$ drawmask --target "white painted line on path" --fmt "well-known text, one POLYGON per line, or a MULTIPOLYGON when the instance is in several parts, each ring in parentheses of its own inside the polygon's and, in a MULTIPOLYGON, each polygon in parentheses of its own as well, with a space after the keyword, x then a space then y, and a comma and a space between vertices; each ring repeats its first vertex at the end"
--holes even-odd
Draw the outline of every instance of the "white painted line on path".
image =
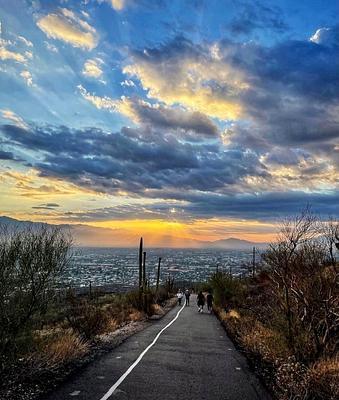
POLYGON ((78 389, 77 391, 75 391, 71 393, 70 392, 70 396, 77 396, 81 393, 80 392, 78 389))
POLYGON ((150 345, 146 347, 146 348, 126 371, 116 382, 106 393, 100 400, 105 400, 109 399, 115 391, 127 377, 132 371, 140 362, 146 353, 152 348, 159 338, 161 334, 175 322, 185 307, 185 305, 183 305, 174 318, 163 328, 160 331, 156 336, 150 345))

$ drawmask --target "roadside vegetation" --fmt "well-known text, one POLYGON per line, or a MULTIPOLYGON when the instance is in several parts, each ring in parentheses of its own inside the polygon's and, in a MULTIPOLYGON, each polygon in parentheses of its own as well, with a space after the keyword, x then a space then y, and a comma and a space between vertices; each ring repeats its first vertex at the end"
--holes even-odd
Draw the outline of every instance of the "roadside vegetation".
POLYGON ((300 215, 283 222, 276 242, 272 243, 262 257, 262 264, 259 272, 253 277, 233 277, 230 273, 217 271, 204 286, 203 290, 212 290, 215 298, 215 311, 228 333, 238 346, 246 355, 256 372, 261 376, 277 399, 284 400, 296 399, 313 400, 334 400, 339 398, 339 297, 338 278, 339 267, 335 255, 339 240, 339 221, 320 222, 308 209, 300 215))
POLYGON ((143 288, 123 294, 106 294, 95 289, 86 295, 77 295, 75 291, 57 288, 58 278, 69 265, 72 255, 72 237, 63 230, 43 226, 39 228, 11 229, 1 228, 0 236, 0 398, 32 398, 65 376, 71 371, 89 361, 97 353, 114 347, 135 331, 142 329, 144 320, 164 314, 164 306, 169 303, 174 282, 168 281, 165 286, 150 287, 144 281, 143 288))

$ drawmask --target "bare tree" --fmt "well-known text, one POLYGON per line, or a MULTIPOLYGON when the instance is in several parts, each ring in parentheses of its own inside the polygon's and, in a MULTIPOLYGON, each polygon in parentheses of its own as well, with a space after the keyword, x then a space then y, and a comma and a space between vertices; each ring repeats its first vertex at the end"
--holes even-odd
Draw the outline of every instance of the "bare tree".
POLYGON ((329 251, 330 261, 331 265, 336 268, 336 258, 335 254, 336 250, 336 246, 337 247, 339 251, 339 220, 332 217, 330 217, 328 221, 323 222, 321 225, 321 232, 323 236, 323 238, 327 246, 329 251))
MULTIPOLYGON (((335 270, 328 265, 328 250, 325 245, 319 241, 311 241, 303 244, 298 250, 294 262, 294 266, 291 278, 291 295, 296 316, 297 329, 300 331, 295 333, 300 335, 304 340, 313 343, 312 353, 315 358, 325 354, 331 356, 336 350, 338 343, 339 313, 338 276, 335 270)), ((304 348, 299 350, 303 352, 304 348)))
POLYGON ((301 340, 312 342, 315 350, 315 356, 326 351, 330 352, 336 345, 333 338, 337 337, 339 323, 338 302, 338 275, 334 269, 328 267, 328 249, 320 239, 323 232, 319 230, 319 221, 307 208, 301 215, 284 221, 281 227, 277 242, 272 244, 263 257, 269 268, 271 278, 273 285, 273 293, 287 322, 287 338, 292 349, 296 352, 296 341, 302 352, 301 340))
POLYGON ((0 354, 9 350, 13 351, 18 337, 23 334, 35 315, 44 311, 51 299, 51 292, 57 278, 66 267, 70 259, 70 251, 72 240, 69 234, 59 228, 42 226, 38 228, 29 227, 21 230, 17 229, 0 228, 0 354))

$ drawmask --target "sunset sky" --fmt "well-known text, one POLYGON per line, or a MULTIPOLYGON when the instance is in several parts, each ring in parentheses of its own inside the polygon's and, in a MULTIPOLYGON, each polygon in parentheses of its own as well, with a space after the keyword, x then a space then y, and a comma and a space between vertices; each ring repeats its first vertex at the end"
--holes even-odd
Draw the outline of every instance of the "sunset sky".
POLYGON ((339 43, 338 2, 334 0, 267 1, 237 0, 42 0, 38 1, 0 0, 0 214, 18 219, 63 224, 82 224, 111 229, 103 231, 112 236, 112 244, 133 241, 141 233, 154 244, 164 245, 173 235, 184 243, 190 239, 211 240, 232 237, 261 241, 270 241, 280 218, 297 212, 307 204, 323 215, 339 216, 339 43))

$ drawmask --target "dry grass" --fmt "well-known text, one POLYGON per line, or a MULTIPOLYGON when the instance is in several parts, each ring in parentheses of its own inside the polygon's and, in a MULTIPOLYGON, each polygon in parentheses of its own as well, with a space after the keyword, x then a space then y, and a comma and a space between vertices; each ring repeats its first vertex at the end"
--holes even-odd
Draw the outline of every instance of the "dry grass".
POLYGON ((316 362, 310 370, 310 377, 309 382, 310 390, 314 396, 318 396, 318 398, 329 400, 334 400, 339 398, 339 358, 334 358, 332 359, 327 359, 316 362))
POLYGON ((48 338, 41 347, 37 357, 44 366, 49 368, 57 366, 63 364, 68 363, 76 359, 80 358, 84 355, 89 351, 89 346, 88 342, 84 340, 77 334, 70 329, 68 329, 53 336, 53 335, 48 338))
POLYGON ((223 310, 219 311, 219 316, 222 321, 226 321, 231 319, 233 318, 238 320, 240 319, 240 315, 236 310, 232 309, 228 312, 227 312, 223 310))
POLYGON ((165 312, 164 311, 162 307, 158 304, 154 304, 151 306, 151 310, 152 314, 159 315, 164 315, 165 312))
MULTIPOLYGON (((283 336, 277 332, 264 326, 260 322, 256 321, 247 332, 242 332, 241 341, 244 348, 248 351, 257 355, 262 359, 266 361, 274 363, 281 359, 286 359, 290 355, 287 344, 283 336)), ((246 326, 246 330, 249 328, 246 326)))
POLYGON ((279 400, 302 399, 310 399, 309 394, 309 372, 306 366, 296 360, 294 356, 290 356, 287 360, 283 361, 280 360, 277 366, 275 373, 275 379, 274 390, 279 400))
POLYGON ((272 389, 275 394, 277 399, 282 400, 300 399, 309 400, 334 400, 339 399, 339 360, 337 357, 330 359, 321 360, 313 364, 310 368, 295 358, 290 351, 286 340, 281 333, 264 325, 253 316, 249 315, 242 315, 234 309, 227 312, 219 308, 214 308, 230 336, 245 350, 250 358, 260 364, 264 368, 261 372, 268 384, 272 389))
POLYGON ((132 309, 130 312, 128 317, 130 321, 139 321, 143 320, 145 316, 144 315, 142 312, 136 309, 132 309))
POLYGON ((106 328, 107 331, 109 332, 113 332, 118 329, 120 324, 119 323, 115 318, 110 318, 108 321, 106 328))

